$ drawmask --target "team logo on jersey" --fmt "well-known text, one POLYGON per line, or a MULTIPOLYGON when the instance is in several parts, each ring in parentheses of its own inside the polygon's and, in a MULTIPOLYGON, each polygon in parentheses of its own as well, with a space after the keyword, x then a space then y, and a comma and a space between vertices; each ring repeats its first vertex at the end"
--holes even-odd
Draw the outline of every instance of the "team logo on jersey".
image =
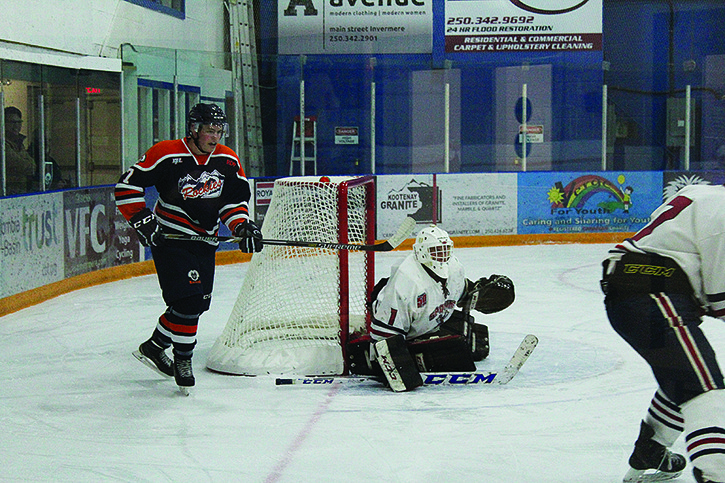
POLYGON ((439 324, 444 322, 445 315, 455 309, 456 301, 452 300, 446 300, 445 302, 434 309, 429 316, 429 320, 433 321, 432 320, 436 318, 440 318, 439 324))
POLYGON ((196 270, 190 270, 187 275, 188 275, 191 284, 192 283, 199 283, 199 280, 200 276, 198 271, 196 270))
POLYGON ((197 180, 190 174, 179 180, 179 191, 184 199, 195 199, 216 198, 220 196, 223 186, 224 180, 224 176, 216 170, 210 172, 202 172, 197 180))
POLYGON ((426 305, 427 299, 427 295, 428 294, 424 293, 417 296, 417 308, 420 308, 426 305))

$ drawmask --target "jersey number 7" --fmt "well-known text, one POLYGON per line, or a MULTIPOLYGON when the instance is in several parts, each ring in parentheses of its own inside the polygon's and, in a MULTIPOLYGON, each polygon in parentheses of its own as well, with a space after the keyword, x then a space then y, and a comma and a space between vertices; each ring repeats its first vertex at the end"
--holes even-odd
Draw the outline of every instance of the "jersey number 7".
POLYGON ((633 240, 638 241, 644 237, 652 233, 653 230, 665 222, 673 219, 681 212, 692 203, 692 200, 683 196, 678 196, 670 201, 667 206, 671 207, 663 212, 656 218, 638 232, 632 237, 633 240))

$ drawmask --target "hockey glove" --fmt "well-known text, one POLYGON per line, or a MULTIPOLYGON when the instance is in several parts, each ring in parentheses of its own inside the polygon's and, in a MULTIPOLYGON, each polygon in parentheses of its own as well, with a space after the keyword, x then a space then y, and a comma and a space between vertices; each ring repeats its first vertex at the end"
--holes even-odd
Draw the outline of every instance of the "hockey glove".
POLYGON ((483 277, 474 283, 467 280, 466 289, 466 293, 462 299, 464 302, 468 296, 472 298, 471 306, 476 310, 482 313, 487 314, 495 313, 505 309, 512 304, 515 298, 515 294, 513 282, 507 277, 502 275, 492 275, 488 278, 483 277))
POLYGON ((135 230, 138 236, 140 243, 146 247, 155 246, 159 246, 163 239, 162 233, 158 224, 155 216, 149 208, 144 208, 132 217, 129 221, 131 225, 135 230))
POLYGON ((260 230, 255 223, 250 220, 246 220, 235 227, 234 235, 245 239, 239 242, 239 249, 244 253, 252 253, 261 251, 263 247, 262 240, 262 235, 260 230))

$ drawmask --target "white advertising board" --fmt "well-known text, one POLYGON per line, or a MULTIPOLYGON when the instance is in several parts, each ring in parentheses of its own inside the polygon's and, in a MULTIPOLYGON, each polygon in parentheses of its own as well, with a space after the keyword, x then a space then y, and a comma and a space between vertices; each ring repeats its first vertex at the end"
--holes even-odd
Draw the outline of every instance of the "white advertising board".
POLYGON ((63 200, 62 193, 50 193, 42 195, 8 198, 0 200, 0 274, 0 297, 8 296, 60 280, 64 277, 63 240, 63 200))
POLYGON ((453 236, 511 235, 516 233, 517 219, 517 173, 484 173, 482 174, 447 174, 437 175, 437 183, 442 199, 440 206, 439 225, 453 236))
POLYGON ((516 233, 517 219, 517 173, 484 173, 482 174, 444 174, 400 175, 378 176, 377 181, 377 215, 378 239, 385 239, 392 235, 406 216, 412 216, 418 223, 416 231, 429 224, 434 222, 454 236, 508 235, 516 233))
POLYGON ((369 1, 365 0, 278 0, 278 51, 280 55, 317 54, 385 54, 428 53, 432 51, 432 0, 369 1))
POLYGON ((445 6, 445 51, 451 53, 553 52, 558 51, 602 51, 602 0, 447 0, 445 6))

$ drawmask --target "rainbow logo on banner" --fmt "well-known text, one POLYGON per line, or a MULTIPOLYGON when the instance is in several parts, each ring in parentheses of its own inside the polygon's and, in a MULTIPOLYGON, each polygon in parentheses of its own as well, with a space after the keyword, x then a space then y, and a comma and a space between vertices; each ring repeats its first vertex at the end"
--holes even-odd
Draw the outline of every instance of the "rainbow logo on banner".
MULTIPOLYGON (((630 198, 633 188, 629 186, 622 190, 616 184, 609 180, 597 175, 586 175, 574 179, 564 187, 561 182, 556 182, 547 194, 552 210, 559 208, 582 208, 590 198, 599 193, 605 193, 614 198, 609 201, 600 203, 598 207, 605 208, 609 213, 618 208, 622 208, 631 201, 630 198)), ((625 177, 620 176, 622 183, 625 177)))

